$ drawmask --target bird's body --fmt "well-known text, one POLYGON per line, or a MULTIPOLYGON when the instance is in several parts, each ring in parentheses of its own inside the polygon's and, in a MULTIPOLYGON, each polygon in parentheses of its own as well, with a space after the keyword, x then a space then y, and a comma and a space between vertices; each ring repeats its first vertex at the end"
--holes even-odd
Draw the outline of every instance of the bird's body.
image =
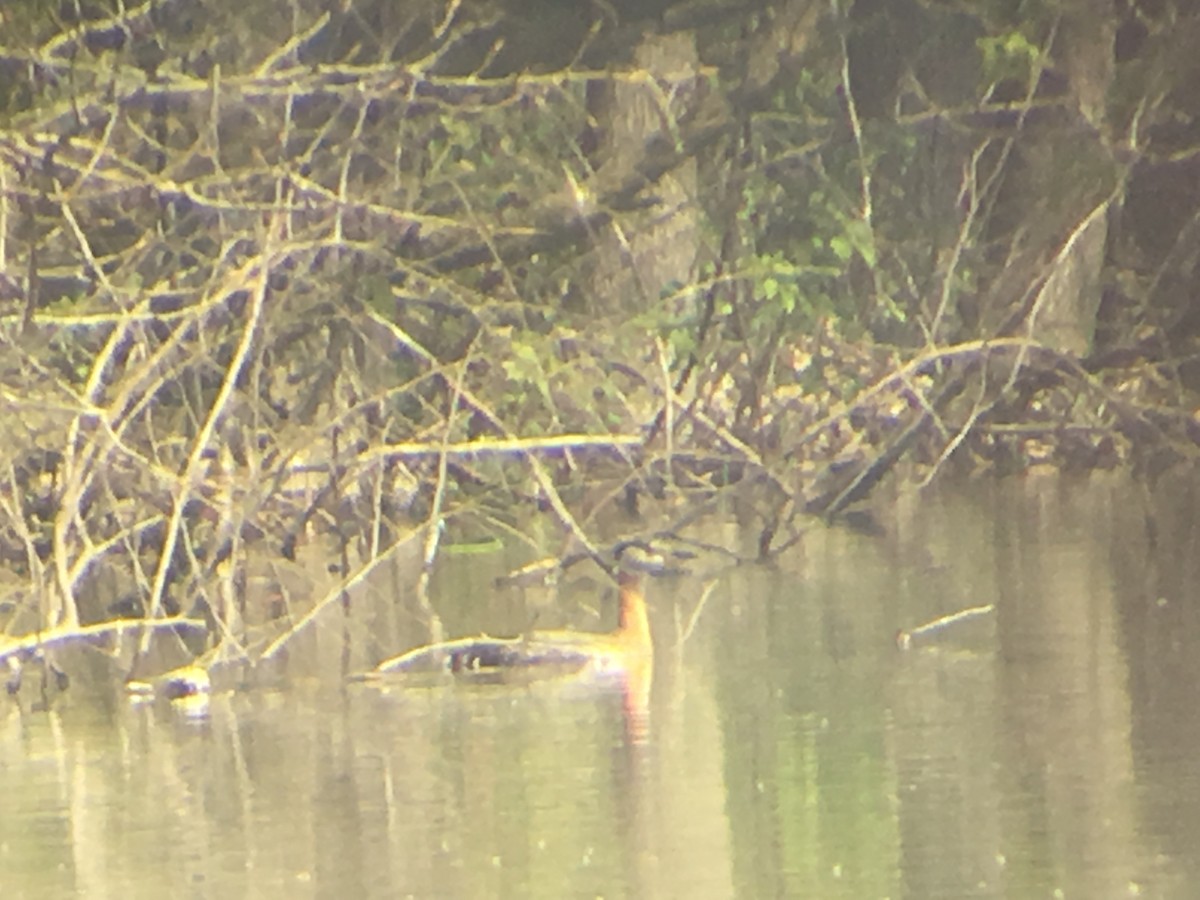
POLYGON ((383 662, 373 672, 377 675, 429 672, 447 672, 503 680, 510 673, 518 677, 582 673, 597 675, 626 672, 636 666, 645 667, 653 654, 644 598, 637 577, 627 572, 619 575, 620 607, 617 630, 609 633, 591 633, 566 630, 534 631, 525 636, 506 638, 483 635, 436 643, 417 648, 383 662))

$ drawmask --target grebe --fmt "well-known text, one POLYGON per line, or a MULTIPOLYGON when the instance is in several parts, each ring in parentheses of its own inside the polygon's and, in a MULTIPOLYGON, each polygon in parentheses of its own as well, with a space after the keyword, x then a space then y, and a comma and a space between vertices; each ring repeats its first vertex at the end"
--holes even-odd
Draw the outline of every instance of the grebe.
POLYGON ((546 675, 588 672, 593 674, 620 673, 647 666, 652 657, 653 649, 644 595, 638 574, 622 569, 618 572, 619 606, 617 629, 607 633, 594 633, 565 630, 535 630, 524 636, 503 638, 481 635, 422 646, 380 663, 370 674, 380 676, 389 674, 446 671, 458 674, 493 676, 500 680, 509 672, 535 675, 543 669, 546 675))

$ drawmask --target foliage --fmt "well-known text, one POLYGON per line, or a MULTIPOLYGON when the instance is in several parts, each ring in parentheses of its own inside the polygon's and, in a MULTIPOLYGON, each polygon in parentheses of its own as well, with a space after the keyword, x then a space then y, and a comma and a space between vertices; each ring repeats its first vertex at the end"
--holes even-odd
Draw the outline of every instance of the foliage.
POLYGON ((1102 466, 1127 458, 1148 435, 1171 452, 1191 446, 1189 367, 1196 327, 1189 303, 1200 194, 1175 190, 1163 227, 1152 201, 1195 157, 1196 100, 1186 89, 1194 14, 1137 11, 1100 24, 1037 4, 1017 23, 1000 7, 779 4, 561 4, 182 0, 113 3, 6 4, 0 62, 0 320, 5 361, 0 388, 10 427, 0 472, 0 565, 7 570, 9 632, 196 610, 220 625, 210 636, 292 633, 271 618, 334 607, 338 592, 408 545, 435 550, 441 533, 521 537, 524 517, 541 508, 581 547, 615 535, 605 516, 675 490, 709 497, 742 478, 767 487, 760 551, 778 552, 799 510, 834 516, 867 493, 907 455, 935 472, 954 454, 973 462, 1030 461, 1049 438, 1062 460, 1102 466), (290 557, 326 540, 336 547, 338 571, 323 605, 245 603, 260 558, 290 557), (695 57, 670 57, 665 35, 684 36, 695 57), (1106 352, 1142 368, 1104 371, 1106 352), (1093 115, 1097 98, 1111 97, 1111 118, 1093 115), (1130 383, 1153 403, 1128 400, 1130 383))

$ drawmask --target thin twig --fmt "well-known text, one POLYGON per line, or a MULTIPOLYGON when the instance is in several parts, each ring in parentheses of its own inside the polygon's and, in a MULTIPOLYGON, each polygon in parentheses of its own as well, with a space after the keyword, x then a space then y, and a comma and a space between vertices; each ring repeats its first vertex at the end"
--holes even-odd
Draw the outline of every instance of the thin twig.
MULTIPOLYGON (((251 275, 254 281, 249 290, 250 296, 241 338, 208 414, 194 442, 182 476, 175 487, 171 514, 152 588, 148 617, 152 619, 160 615, 168 575, 183 521, 184 510, 193 486, 197 482, 204 463, 204 455, 211 443, 218 424, 230 408, 238 379, 249 358, 262 318, 274 255, 273 244, 279 217, 274 215, 267 226, 263 251, 251 275)), ((142 653, 148 649, 148 643, 143 641, 142 653)))
POLYGON ((286 646, 291 640, 310 626, 332 605, 340 603, 343 593, 362 583, 382 564, 402 548, 418 538, 423 529, 414 529, 404 537, 396 541, 380 555, 368 561, 351 576, 344 575, 340 581, 289 629, 272 640, 263 651, 258 661, 262 663, 269 661, 286 646))
POLYGON ((698 602, 692 612, 687 624, 677 642, 677 647, 682 647, 690 638, 693 633, 706 606, 707 601, 718 583, 718 579, 713 579, 705 583, 698 602))
POLYGON ((204 620, 185 618, 152 620, 125 619, 84 626, 52 628, 14 640, 0 638, 0 661, 44 648, 100 636, 125 633, 129 631, 148 632, 179 628, 203 631, 208 627, 204 620))
POLYGON ((906 650, 911 647, 913 640, 920 638, 960 623, 992 613, 995 609, 994 603, 964 609, 941 617, 919 626, 910 630, 902 630, 897 633, 897 644, 900 649, 906 650))

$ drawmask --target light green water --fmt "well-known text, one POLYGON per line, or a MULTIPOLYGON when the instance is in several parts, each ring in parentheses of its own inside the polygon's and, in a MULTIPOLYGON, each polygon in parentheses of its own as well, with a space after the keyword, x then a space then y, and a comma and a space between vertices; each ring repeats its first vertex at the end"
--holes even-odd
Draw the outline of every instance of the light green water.
MULTIPOLYGON (((19 897, 736 897, 1188 897, 1200 871, 1200 717, 1193 712, 1200 643, 1191 487, 1147 492, 1112 479, 1087 482, 1012 481, 903 500, 884 519, 884 538, 817 528, 778 566, 738 568, 718 581, 697 613, 704 585, 691 578, 658 579, 648 585, 658 651, 648 727, 639 739, 618 690, 567 683, 381 690, 308 688, 216 695, 204 715, 65 694, 45 713, 0 706, 0 897, 19 897), (997 611, 900 653, 893 634, 957 609, 988 604, 997 611)), ((490 572, 462 567, 444 585, 457 593, 491 591, 490 572)))

